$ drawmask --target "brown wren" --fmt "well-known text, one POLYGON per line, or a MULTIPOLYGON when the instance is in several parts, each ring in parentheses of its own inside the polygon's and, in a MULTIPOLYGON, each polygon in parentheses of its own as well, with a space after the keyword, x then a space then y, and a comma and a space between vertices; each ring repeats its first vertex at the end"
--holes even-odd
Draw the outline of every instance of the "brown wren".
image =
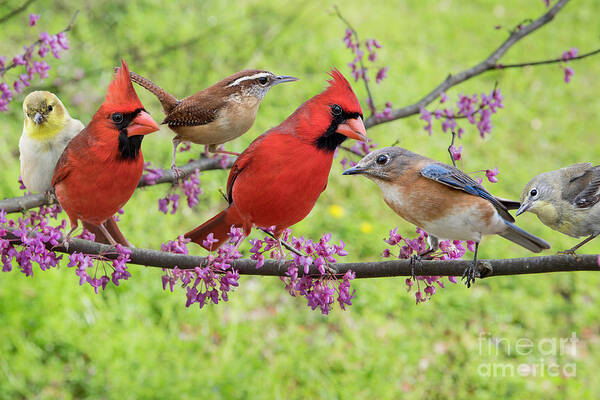
POLYGON ((217 146, 232 140, 247 132, 254 123, 260 103, 270 88, 281 83, 295 81, 299 79, 292 76, 278 76, 268 71, 252 69, 238 72, 195 94, 179 100, 151 81, 131 71, 130 74, 131 80, 153 93, 159 99, 166 117, 161 124, 167 124, 169 128, 177 134, 173 139, 174 149, 171 169, 175 169, 176 149, 180 142, 185 141, 207 145, 210 152, 238 155, 240 154, 221 150, 217 150, 217 146))

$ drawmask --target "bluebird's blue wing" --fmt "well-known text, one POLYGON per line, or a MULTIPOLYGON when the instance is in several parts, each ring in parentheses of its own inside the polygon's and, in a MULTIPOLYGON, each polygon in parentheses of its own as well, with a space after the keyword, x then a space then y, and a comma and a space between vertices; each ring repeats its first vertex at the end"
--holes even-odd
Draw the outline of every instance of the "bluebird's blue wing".
POLYGON ((506 207, 496 198, 492 195, 480 184, 475 180, 463 172, 456 168, 451 166, 439 163, 432 163, 421 169, 421 176, 438 182, 458 190, 461 190, 472 195, 477 196, 489 201, 496 209, 501 216, 506 220, 510 222, 514 222, 514 218, 509 214, 506 207))

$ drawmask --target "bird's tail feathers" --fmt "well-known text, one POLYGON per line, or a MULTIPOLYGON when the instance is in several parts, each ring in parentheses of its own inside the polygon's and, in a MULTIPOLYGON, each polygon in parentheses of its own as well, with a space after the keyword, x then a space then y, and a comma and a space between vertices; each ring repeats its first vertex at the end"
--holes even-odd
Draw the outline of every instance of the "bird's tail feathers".
POLYGON ((518 201, 497 197, 495 198, 503 204, 508 210, 518 210, 521 205, 522 204, 518 201))
POLYGON ((243 221, 234 205, 229 207, 201 225, 184 235, 187 238, 208 250, 214 250, 218 248, 229 239, 229 234, 232 225, 239 228, 243 226, 243 221), (213 233, 213 237, 218 241, 209 248, 204 246, 203 242, 211 232, 213 233))
MULTIPOLYGON (((105 228, 115 241, 121 245, 127 247, 133 247, 128 241, 120 230, 113 216, 104 223, 105 228)), ((83 221, 82 223, 83 227, 95 236, 95 242, 99 243, 110 244, 110 241, 100 229, 98 226, 83 221)))
POLYGON ((533 235, 520 228, 512 223, 505 221, 507 229, 503 232, 499 235, 533 252, 538 253, 545 249, 550 249, 550 244, 544 240, 533 235))
POLYGON ((164 112, 168 114, 179 104, 179 100, 154 83, 148 79, 134 72, 130 72, 130 77, 132 81, 143 87, 152 93, 157 97, 161 104, 164 112))

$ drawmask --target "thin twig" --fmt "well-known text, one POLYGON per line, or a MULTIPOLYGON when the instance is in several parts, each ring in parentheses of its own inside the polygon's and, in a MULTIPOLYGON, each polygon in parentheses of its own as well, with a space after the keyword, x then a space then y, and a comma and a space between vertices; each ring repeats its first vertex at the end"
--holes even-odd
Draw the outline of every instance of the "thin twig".
MULTIPOLYGON (((43 193, 38 194, 33 194, 1 200, 0 201, 0 210, 4 210, 7 213, 13 213, 22 212, 32 208, 54 204, 55 202, 43 193)), ((202 171, 223 169, 218 158, 210 158, 202 157, 202 158, 190 161, 179 169, 183 171, 180 175, 180 179, 184 178, 193 173, 197 170, 202 171)), ((161 177, 152 183, 147 183, 143 176, 138 185, 138 188, 157 184, 168 183, 176 183, 175 175, 172 170, 163 170, 161 177)), ((231 168, 235 158, 230 158, 225 168, 231 168)))
POLYGON ((0 24, 4 23, 8 20, 17 15, 23 11, 31 4, 37 0, 28 0, 20 6, 14 9, 2 17, 0 19, 0 24))
MULTIPOLYGON (((369 128, 377 125, 417 114, 425 107, 431 103, 441 95, 441 93, 446 91, 450 88, 476 76, 498 68, 498 62, 512 46, 525 37, 543 26, 553 20, 555 16, 570 0, 558 0, 555 5, 539 18, 531 23, 511 32, 508 38, 484 60, 472 67, 455 74, 448 75, 446 79, 430 92, 417 102, 408 106, 392 110, 390 116, 386 118, 378 118, 375 116, 370 116, 365 122, 365 126, 369 128)), ((535 65, 542 64, 545 62, 540 61, 535 64, 528 63, 528 65, 535 65)), ((503 66, 502 69, 511 67, 503 66)), ((554 59, 549 61, 556 62, 554 59)))
MULTIPOLYGON (((67 32, 71 30, 74 24, 75 20, 79 13, 79 10, 76 10, 69 23, 68 26, 61 31, 56 34, 58 34, 67 32)), ((0 68, 0 75, 2 75, 7 71, 17 66, 18 64, 17 65, 14 61, 10 64, 9 64, 3 68, 0 68)), ((42 43, 42 39, 38 39, 29 46, 27 51, 33 51, 34 48, 42 43)))
MULTIPOLYGON (((372 94, 366 74, 367 69, 364 65, 362 58, 363 57, 359 57, 359 61, 361 69, 362 79, 364 83, 367 93, 369 101, 369 106, 371 113, 370 120, 374 115, 376 110, 374 100, 372 94)), ((358 47, 360 44, 358 33, 349 22, 344 18, 336 4, 334 6, 334 11, 338 18, 351 30, 358 47)))
POLYGON ((281 244, 289 250, 299 256, 307 256, 293 247, 292 245, 285 241, 279 239, 275 237, 275 235, 271 232, 263 228, 260 228, 261 232, 262 231, 274 239, 280 241, 281 244))
POLYGON ((578 60, 586 58, 600 53, 600 49, 596 49, 596 50, 573 57, 572 57, 567 60, 563 59, 562 57, 554 59, 538 61, 533 62, 529 62, 510 64, 497 64, 495 68, 498 69, 519 68, 521 67, 543 65, 548 64, 553 64, 563 62, 569 62, 573 60, 578 60))

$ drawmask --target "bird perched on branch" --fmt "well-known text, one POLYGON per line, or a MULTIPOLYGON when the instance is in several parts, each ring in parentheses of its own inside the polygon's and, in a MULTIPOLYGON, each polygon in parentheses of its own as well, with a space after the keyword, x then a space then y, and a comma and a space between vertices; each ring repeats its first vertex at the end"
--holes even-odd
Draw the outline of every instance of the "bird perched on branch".
POLYGON ((299 80, 291 76, 278 76, 268 71, 252 69, 242 71, 232 75, 209 87, 191 96, 179 100, 151 81, 133 72, 130 73, 131 79, 154 94, 160 102, 166 117, 162 122, 177 134, 173 140, 173 150, 172 169, 176 168, 175 159, 177 147, 181 141, 189 141, 194 143, 208 145, 208 151, 227 154, 238 155, 238 153, 217 150, 217 146, 232 140, 247 132, 254 123, 260 103, 270 88, 281 83, 299 80))
POLYGON ((72 233, 77 228, 79 220, 97 227, 113 245, 117 243, 105 226, 107 220, 112 220, 113 215, 129 200, 138 184, 143 171, 143 159, 141 148, 143 136, 158 130, 158 125, 144 109, 131 83, 127 64, 122 60, 122 65, 109 85, 105 100, 83 131, 70 141, 57 164, 52 181, 59 203, 68 215, 71 223, 71 229, 65 241, 69 241, 72 233))
POLYGON ((78 120, 72 118, 63 104, 55 94, 45 91, 34 91, 27 95, 23 102, 24 124, 22 135, 19 142, 21 175, 25 187, 30 191, 43 193, 51 190, 51 182, 54 169, 59 158, 67 145, 85 126, 78 120))
POLYGON ((366 132, 362 119, 361 107, 349 83, 340 72, 334 69, 330 73, 329 87, 303 104, 290 116, 278 126, 259 136, 237 159, 230 172, 227 187, 228 208, 184 236, 201 245, 211 232, 217 241, 212 248, 213 250, 226 241, 231 226, 242 227, 246 236, 250 233, 252 227, 275 227, 274 234, 278 239, 285 229, 305 218, 312 209, 319 196, 326 188, 329 173, 336 148, 348 138, 366 141, 366 132))
POLYGON ((390 147, 377 150, 367 155, 355 166, 344 171, 344 175, 362 174, 372 180, 381 188, 386 204, 407 221, 424 229, 433 238, 432 243, 437 243, 438 239, 469 240, 476 243, 473 265, 465 270, 464 276, 468 287, 474 281, 476 273, 478 245, 484 235, 497 234, 536 253, 551 247, 547 242, 525 231, 513 224, 514 218, 508 213, 506 205, 499 199, 490 194, 482 185, 455 167, 438 162, 398 147, 390 147))
MULTIPOLYGON (((80 121, 71 117, 63 103, 53 93, 45 91, 34 91, 27 96, 23 102, 24 122, 24 129, 19 143, 21 167, 21 176, 24 184, 27 189, 34 192, 45 192, 48 198, 52 198, 51 183, 57 161, 72 138, 76 136, 84 127, 80 121)), ((122 245, 126 241, 115 220, 111 218, 104 224, 112 236, 122 245)), ((108 239, 96 226, 83 222, 83 227, 95 235, 95 241, 101 243, 109 243, 108 239)))
POLYGON ((545 225, 564 234, 578 238, 584 236, 589 236, 584 240, 572 248, 559 253, 575 255, 576 250, 600 234, 600 166, 595 166, 591 163, 580 163, 556 170, 542 173, 533 178, 525 187, 521 196, 522 205, 517 212, 517 216, 527 211, 534 213, 545 225))

